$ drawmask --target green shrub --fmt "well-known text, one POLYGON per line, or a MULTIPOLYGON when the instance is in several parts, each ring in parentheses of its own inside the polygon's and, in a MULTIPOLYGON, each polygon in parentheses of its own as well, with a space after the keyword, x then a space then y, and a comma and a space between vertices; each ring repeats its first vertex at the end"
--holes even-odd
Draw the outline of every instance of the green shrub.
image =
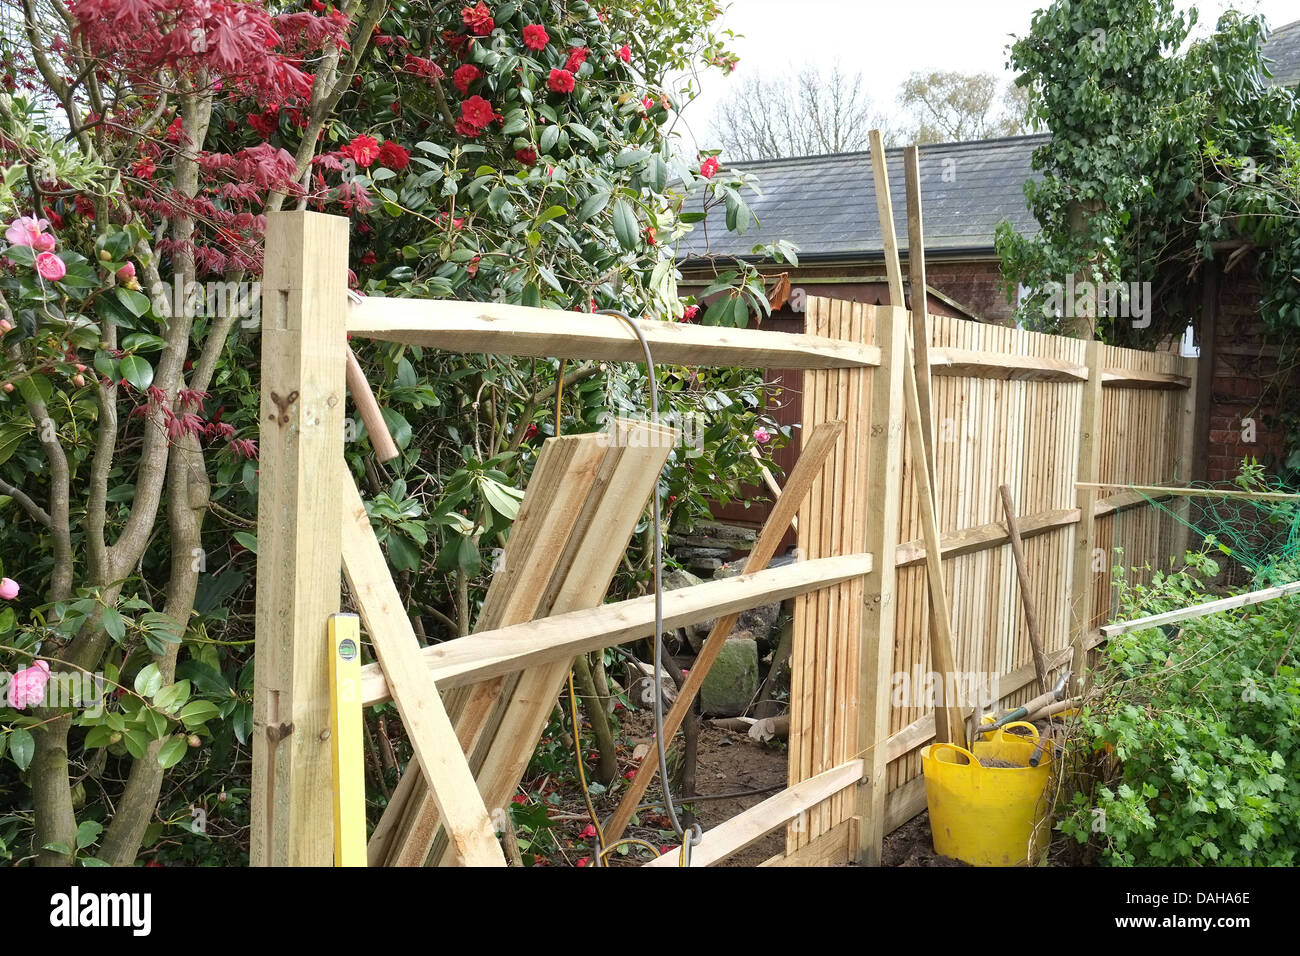
MULTIPOLYGON (((1295 785, 1300 759, 1300 681, 1296 669, 1296 638, 1300 623, 1300 600, 1285 597, 1236 611, 1213 614, 1175 626, 1133 632, 1111 639, 1102 652, 1104 660, 1096 676, 1097 693, 1084 710, 1071 751, 1079 759, 1077 785, 1059 829, 1098 850, 1102 862, 1113 865, 1295 865, 1300 847, 1300 790, 1295 785)), ((1143 587, 1121 580, 1121 615, 1130 616, 1206 601, 1198 575, 1218 572, 1209 557, 1190 555, 1186 571, 1156 574, 1143 587)), ((1288 581, 1300 576, 1292 566, 1288 581)))

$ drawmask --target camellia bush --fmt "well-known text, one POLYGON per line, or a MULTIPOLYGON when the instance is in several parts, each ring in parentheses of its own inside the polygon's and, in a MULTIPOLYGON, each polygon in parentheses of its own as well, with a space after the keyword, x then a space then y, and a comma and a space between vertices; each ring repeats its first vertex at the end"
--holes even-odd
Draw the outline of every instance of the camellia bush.
MULTIPOLYGON (((252 678, 252 581, 256 548, 258 288, 266 214, 295 206, 351 219, 353 285, 366 294, 468 299, 586 312, 608 308, 659 320, 741 325, 762 321, 770 302, 754 270, 731 263, 701 302, 678 295, 673 246, 715 204, 725 204, 729 226, 742 233, 754 219, 742 196, 756 184, 708 154, 676 159, 670 128, 696 88, 695 71, 732 67, 715 5, 662 0, 627 9, 572 3, 235 2, 213 0, 2 0, 0 69, 11 92, 0 95, 0 335, 0 573, 0 665, 9 679, 0 711, 0 856, 49 864, 132 864, 144 851, 151 860, 241 861, 245 848, 252 678)), ((431 640, 466 633, 520 500, 540 441, 550 434, 597 430, 616 412, 645 414, 643 368, 427 354, 416 348, 355 342, 402 457, 378 465, 361 426, 349 423, 347 452, 419 632, 431 640)), ((658 490, 666 510, 688 524, 758 477, 751 449, 778 436, 756 373, 660 369, 665 416, 702 424, 673 456, 658 490)), ((643 525, 616 584, 624 594, 645 588, 650 531, 643 525)), ((381 710, 367 717, 385 766, 402 757, 381 710)))

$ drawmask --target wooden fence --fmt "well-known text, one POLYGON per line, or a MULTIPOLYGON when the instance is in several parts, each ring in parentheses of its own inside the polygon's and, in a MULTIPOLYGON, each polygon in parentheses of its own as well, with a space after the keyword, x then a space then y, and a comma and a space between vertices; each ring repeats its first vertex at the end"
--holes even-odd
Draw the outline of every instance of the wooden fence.
MULTIPOLYGON (((649 597, 604 605, 606 590, 673 440, 672 430, 626 420, 610 435, 578 435, 545 442, 474 634, 431 647, 420 647, 342 454, 347 334, 452 351, 610 361, 641 360, 636 334, 616 317, 477 303, 368 298, 347 304, 347 222, 309 212, 269 216, 264 292, 252 850, 255 865, 329 865, 333 850, 327 619, 339 609, 342 573, 376 661, 363 668, 362 705, 394 701, 415 754, 369 843, 370 864, 505 863, 492 821, 507 808, 575 655, 652 636, 655 610, 649 597)), ((813 299, 803 335, 637 321, 658 363, 804 369, 804 448, 741 576, 665 594, 664 623, 668 629, 718 619, 666 724, 679 722, 740 610, 790 598, 796 599, 789 788, 706 834, 693 863, 714 863, 788 823, 787 851, 771 863, 879 862, 883 835, 923 807, 917 751, 935 732, 934 714, 922 703, 895 700, 895 674, 931 671, 924 547, 905 425, 920 427, 903 398, 915 395, 909 338, 913 317, 904 309, 813 299), (797 508, 802 561, 765 568, 797 508)), ((996 490, 1004 482, 1015 491, 1050 662, 1080 669, 1109 605, 1108 547, 1122 543, 1127 564, 1163 561, 1180 542, 1143 498, 1103 496, 1085 482, 1163 482, 1186 477, 1194 372, 1182 359, 931 316, 928 345, 942 572, 952 610, 954 667, 999 675, 1001 702, 1021 701, 1034 677, 996 490)), ((648 757, 626 799, 632 807, 654 768, 648 757)), ((621 809, 607 829, 614 840, 630 815, 621 809)))
MULTIPOLYGON (((1037 695, 1031 648, 998 489, 1010 485, 1034 588, 1033 598, 1050 667, 1071 664, 1072 646, 1091 648, 1112 608, 1112 548, 1123 547, 1123 565, 1164 564, 1187 544, 1176 523, 1137 492, 1106 496, 1075 482, 1160 485, 1187 480, 1193 432, 1195 361, 1169 353, 1147 353, 931 314, 928 321, 938 518, 960 689, 996 687, 996 701, 1011 708, 1037 695)), ((887 832, 925 808, 919 750, 934 737, 934 711, 919 692, 932 669, 925 558, 910 442, 893 415, 865 410, 872 429, 857 431, 891 481, 843 492, 862 463, 833 459, 799 515, 799 541, 805 555, 815 558, 866 546, 855 523, 861 512, 891 514, 888 528, 874 530, 870 550, 896 553, 895 580, 869 586, 868 605, 893 595, 894 613, 866 615, 866 627, 883 629, 890 639, 860 634, 860 589, 855 581, 800 598, 796 604, 789 773, 794 784, 857 755, 875 763, 884 777, 883 828, 887 832), (875 675, 861 693, 851 676, 859 665, 875 675), (874 660, 860 661, 860 647, 888 649, 874 660), (898 477, 883 462, 902 462, 898 477)), ((790 825, 786 851, 820 863, 844 855, 871 808, 843 793, 790 825)), ((807 310, 807 334, 885 345, 872 335, 892 322, 894 335, 903 335, 907 312, 813 297, 807 310)), ((855 372, 813 372, 804 381, 804 430, 854 404, 842 381, 855 372)), ((895 373, 884 364, 866 375, 887 379, 895 373)), ((872 395, 890 393, 879 381, 872 395)))

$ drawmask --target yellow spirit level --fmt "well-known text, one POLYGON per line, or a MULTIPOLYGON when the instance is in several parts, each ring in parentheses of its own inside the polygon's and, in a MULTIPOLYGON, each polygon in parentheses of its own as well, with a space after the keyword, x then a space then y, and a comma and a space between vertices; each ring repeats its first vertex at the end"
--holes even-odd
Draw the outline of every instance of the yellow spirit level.
POLYGON ((331 701, 330 725, 331 729, 334 794, 334 861, 336 866, 366 866, 366 821, 362 732, 360 637, 359 619, 356 615, 339 613, 329 617, 331 701))

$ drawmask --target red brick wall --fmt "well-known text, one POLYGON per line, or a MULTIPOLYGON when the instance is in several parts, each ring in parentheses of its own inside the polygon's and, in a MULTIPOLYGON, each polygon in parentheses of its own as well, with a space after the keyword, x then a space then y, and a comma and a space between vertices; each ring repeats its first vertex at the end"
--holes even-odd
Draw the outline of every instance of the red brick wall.
POLYGON ((1269 333, 1259 318, 1259 287, 1252 274, 1251 263, 1247 259, 1220 280, 1215 365, 1212 387, 1208 440, 1208 481, 1227 481, 1238 475, 1242 458, 1253 457, 1265 463, 1282 457, 1287 445, 1287 433, 1275 419, 1282 390, 1300 386, 1296 373, 1278 370, 1279 345, 1277 337, 1269 333), (1254 442, 1247 441, 1250 421, 1254 422, 1254 442))
POLYGON ((980 318, 988 322, 1005 323, 1010 321, 1015 305, 1006 299, 1000 268, 998 262, 959 262, 927 261, 927 284, 971 310, 980 318))

